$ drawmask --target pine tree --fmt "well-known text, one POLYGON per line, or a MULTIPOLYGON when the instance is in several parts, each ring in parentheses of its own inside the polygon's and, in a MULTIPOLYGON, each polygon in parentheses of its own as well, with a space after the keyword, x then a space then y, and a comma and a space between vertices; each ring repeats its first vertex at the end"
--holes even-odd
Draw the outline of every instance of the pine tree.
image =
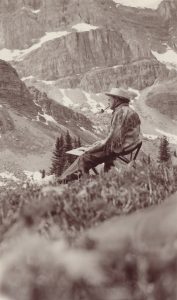
POLYGON ((63 149, 64 149, 65 166, 65 170, 68 166, 70 166, 73 161, 72 162, 72 157, 71 155, 66 153, 68 151, 72 149, 73 149, 72 143, 72 139, 68 130, 67 131, 67 132, 65 136, 64 145, 63 149))
POLYGON ((63 155, 64 145, 64 140, 62 134, 59 139, 59 137, 57 137, 54 151, 53 150, 52 165, 50 171, 51 174, 57 174, 55 175, 59 176, 61 175, 64 168, 64 159, 63 155))
POLYGON ((82 146, 81 142, 80 137, 78 137, 77 142, 77 147, 81 147, 82 146))
MULTIPOLYGON (((81 147, 81 141, 79 136, 78 138, 76 138, 72 139, 72 149, 75 149, 81 147)), ((76 158, 77 160, 77 156, 75 155, 71 155, 71 158, 70 159, 72 163, 75 161, 76 158)))
POLYGON ((81 141, 79 136, 78 138, 74 138, 72 145, 73 145, 73 149, 81 147, 81 141))
POLYGON ((170 161, 171 156, 169 147, 169 143, 166 136, 163 136, 160 141, 159 154, 159 162, 166 162, 170 161))

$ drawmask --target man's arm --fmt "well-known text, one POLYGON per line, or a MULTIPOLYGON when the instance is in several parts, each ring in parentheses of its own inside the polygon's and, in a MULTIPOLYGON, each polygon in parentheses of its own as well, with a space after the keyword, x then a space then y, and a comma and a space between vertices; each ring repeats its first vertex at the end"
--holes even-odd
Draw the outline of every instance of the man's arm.
POLYGON ((84 152, 86 153, 93 153, 97 151, 101 151, 103 149, 104 145, 104 140, 100 140, 102 141, 99 141, 95 143, 88 148, 89 149, 84 152))
POLYGON ((114 115, 111 126, 108 136, 103 140, 100 141, 92 145, 86 152, 87 153, 93 153, 97 151, 102 151, 108 142, 111 141, 112 138, 114 134, 115 130, 118 131, 122 130, 121 129, 123 116, 123 112, 121 109, 119 112, 114 115))

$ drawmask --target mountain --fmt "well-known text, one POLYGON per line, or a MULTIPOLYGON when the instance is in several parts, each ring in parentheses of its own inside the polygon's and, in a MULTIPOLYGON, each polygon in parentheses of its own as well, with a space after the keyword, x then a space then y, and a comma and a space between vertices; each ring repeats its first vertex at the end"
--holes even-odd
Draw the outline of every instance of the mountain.
POLYGON ((10 1, 5 5, 1 3, 2 25, 2 39, 1 48, 21 50, 16 57, 17 61, 15 65, 21 77, 35 76, 37 79, 50 80, 58 80, 58 86, 62 88, 74 88, 79 87, 90 92, 98 92, 109 89, 111 85, 130 85, 135 88, 141 89, 152 84, 159 75, 168 73, 165 66, 161 65, 152 54, 151 50, 156 50, 160 51, 165 48, 163 44, 167 42, 169 37, 169 29, 166 22, 158 11, 148 10, 144 10, 140 13, 139 9, 120 6, 116 7, 116 4, 112 1, 94 0, 62 1, 49 1, 44 1, 22 1, 17 1, 16 5, 10 1), (13 17, 10 12, 14 10, 13 17))
MULTIPOLYGON (((175 89, 177 72, 177 51, 176 47, 177 37, 176 27, 177 1, 171 0, 155 1, 153 9, 143 7, 142 3, 132 7, 132 1, 110 0, 18 0, 0 1, 0 58, 10 62, 17 71, 11 71, 11 77, 3 80, 1 93, 2 101, 6 98, 6 107, 10 104, 10 111, 3 108, 3 120, 11 120, 6 128, 11 128, 16 125, 13 117, 7 117, 11 112, 23 115, 23 122, 30 121, 32 137, 37 125, 47 137, 53 143, 57 133, 69 130, 74 135, 79 135, 86 144, 105 134, 105 128, 108 123, 109 115, 105 114, 100 115, 99 111, 106 106, 106 99, 103 93, 113 87, 124 86, 131 90, 135 90, 137 97, 132 101, 132 105, 140 114, 144 136, 148 139, 153 139, 165 133, 173 143, 177 144, 177 137, 175 133, 176 123, 176 93, 175 89), (13 94, 15 89, 15 96, 10 97, 9 93, 13 94), (3 89, 4 83, 8 89, 3 89), (18 71, 19 77, 15 77, 18 71), (4 94, 8 91, 8 96, 4 94)), ((47 145, 41 149, 49 149, 47 145)))
POLYGON ((82 114, 75 112, 68 108, 48 98, 46 94, 40 92, 35 88, 28 89, 24 83, 20 79, 15 69, 8 63, 0 60, 0 144, 1 152, 0 158, 1 164, 0 171, 2 172, 6 170, 20 173, 23 169, 32 170, 43 168, 49 168, 51 157, 55 142, 57 136, 69 130, 72 136, 80 136, 82 141, 85 143, 90 143, 96 140, 96 136, 94 130, 92 122, 82 114))

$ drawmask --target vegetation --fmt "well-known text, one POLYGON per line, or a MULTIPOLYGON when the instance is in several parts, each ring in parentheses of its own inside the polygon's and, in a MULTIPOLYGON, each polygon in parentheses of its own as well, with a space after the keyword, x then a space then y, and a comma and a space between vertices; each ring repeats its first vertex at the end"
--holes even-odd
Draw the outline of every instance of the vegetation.
POLYGON ((72 164, 72 163, 76 158, 76 156, 67 154, 66 152, 74 148, 77 148, 81 146, 81 143, 80 138, 72 138, 69 133, 69 131, 68 130, 65 136, 61 135, 60 137, 57 137, 54 151, 53 150, 52 165, 50 171, 51 174, 55 174, 56 176, 60 176, 65 169, 70 165, 72 164))
POLYGON ((0 220, 0 224, 8 223, 9 214, 13 216, 17 214, 17 219, 24 218, 27 214, 34 223, 36 215, 38 220, 40 215, 42 220, 48 218, 63 230, 69 233, 74 231, 79 232, 96 225, 113 216, 129 213, 142 208, 162 202, 165 198, 177 189, 177 171, 174 167, 169 168, 161 164, 157 165, 147 163, 143 162, 134 169, 122 169, 120 173, 114 169, 107 173, 103 173, 99 176, 95 176, 81 179, 64 185, 53 184, 42 188, 37 186, 31 185, 27 188, 24 186, 19 186, 14 190, 4 190, 1 194, 0 208, 1 213, 0 220))
MULTIPOLYGON (((97 228, 100 224, 114 216, 130 213, 160 203, 177 190, 177 168, 163 164, 155 164, 149 157, 148 161, 139 162, 135 168, 125 166, 117 170, 113 169, 106 174, 102 172, 100 176, 90 176, 61 186, 57 182, 41 187, 29 184, 19 185, 14 189, 2 189, 0 196, 0 298, 2 292, 11 299, 34 300, 77 299, 109 300, 116 299, 145 300, 175 300, 176 277, 177 271, 176 264, 177 258, 175 249, 167 248, 165 253, 163 249, 144 249, 138 250, 123 241, 123 249, 121 253, 115 245, 111 244, 110 251, 106 248, 98 249, 92 240, 82 238, 88 229, 97 228), (170 285, 166 285, 167 279, 170 285)), ((115 237, 118 233, 120 228, 115 228, 115 237)))
POLYGON ((169 144, 168 140, 166 136, 163 136, 160 141, 159 156, 159 160, 161 163, 165 162, 169 162, 171 159, 171 155, 170 151, 169 144))

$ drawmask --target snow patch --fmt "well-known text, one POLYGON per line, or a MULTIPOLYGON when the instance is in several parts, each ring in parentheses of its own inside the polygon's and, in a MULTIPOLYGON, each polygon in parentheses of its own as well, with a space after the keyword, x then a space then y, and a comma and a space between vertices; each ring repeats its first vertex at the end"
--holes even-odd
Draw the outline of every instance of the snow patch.
POLYGON ((83 127, 80 127, 81 130, 85 131, 87 130, 83 127))
POLYGON ((94 113, 96 113, 100 111, 100 108, 105 109, 105 106, 101 103, 99 101, 99 103, 95 100, 93 99, 89 93, 85 92, 83 92, 87 99, 87 102, 90 107, 90 110, 94 113))
POLYGON ((72 32, 64 31, 59 31, 55 32, 46 32, 45 36, 41 37, 39 41, 35 44, 28 48, 23 50, 19 50, 19 49, 12 50, 5 48, 1 50, 0 51, 0 59, 7 61, 13 61, 11 60, 19 61, 23 60, 26 55, 39 48, 45 43, 52 40, 65 36, 71 33, 72 32))
POLYGON ((27 77, 22 77, 21 80, 24 81, 29 79, 33 79, 35 77, 31 75, 27 77))
POLYGON ((46 176, 43 178, 42 179, 42 175, 40 171, 33 172, 29 171, 25 170, 27 171, 24 171, 24 173, 27 177, 27 181, 28 181, 33 184, 42 185, 48 184, 54 182, 55 177, 54 175, 50 175, 46 176))
POLYGON ((31 12, 35 14, 38 14, 40 11, 40 9, 36 10, 32 10, 31 8, 31 12))
MULTIPOLYGON (((34 104, 39 107, 42 107, 34 100, 33 99, 34 104)), ((39 115, 39 112, 38 113, 39 115)))
POLYGON ((52 81, 40 80, 36 80, 39 81, 47 85, 51 85, 55 84, 56 81, 52 81))
POLYGON ((28 7, 23 6, 21 9, 22 10, 30 11, 35 14, 38 14, 40 11, 40 9, 37 10, 31 9, 28 7))
POLYGON ((117 8, 120 4, 125 6, 141 8, 147 8, 156 10, 157 9, 159 5, 163 0, 113 0, 117 5, 116 4, 117 8))
POLYGON ((60 89, 61 92, 63 96, 63 104, 68 107, 71 105, 73 105, 73 103, 70 98, 66 95, 65 90, 66 89, 60 89))
POLYGON ((156 129, 156 131, 162 135, 166 136, 168 138, 169 142, 173 144, 177 144, 177 135, 172 134, 159 129, 156 129))
POLYGON ((5 48, 4 48, 0 50, 0 59, 7 61, 18 60, 18 59, 23 52, 25 50, 12 50, 5 48))
POLYGON ((78 31, 79 32, 81 32, 93 30, 97 29, 99 27, 90 24, 84 23, 79 23, 71 27, 74 29, 78 31))
POLYGON ((15 176, 14 175, 14 174, 7 171, 0 173, 0 177, 4 179, 12 180, 16 182, 19 182, 19 179, 15 176))
MULTIPOLYGON (((52 122, 56 124, 58 124, 56 120, 51 116, 45 113, 42 115, 42 114, 40 115, 46 119, 46 123, 48 126, 48 122, 52 122)), ((40 113, 39 112, 39 114, 40 114, 40 113)))
POLYGON ((164 64, 165 64, 168 69, 176 69, 177 71, 177 52, 176 52, 168 46, 167 51, 163 53, 159 53, 155 51, 151 50, 152 54, 156 57, 157 60, 164 64))
POLYGON ((147 134, 143 133, 143 136, 148 139, 150 140, 154 140, 158 138, 158 136, 156 135, 151 134, 147 134))
POLYGON ((45 113, 44 112, 44 116, 47 122, 48 121, 53 122, 57 124, 56 120, 51 116, 45 113))

